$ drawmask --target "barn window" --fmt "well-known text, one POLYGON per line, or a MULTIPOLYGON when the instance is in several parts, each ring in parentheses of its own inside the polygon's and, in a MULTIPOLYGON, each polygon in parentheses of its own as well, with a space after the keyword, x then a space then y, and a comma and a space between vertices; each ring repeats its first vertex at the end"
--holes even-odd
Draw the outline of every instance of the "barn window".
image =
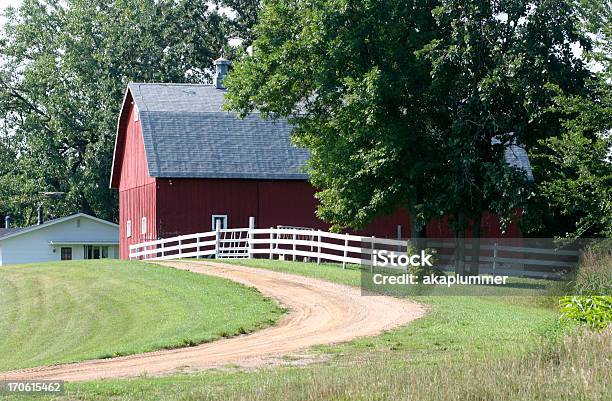
POLYGON ((147 219, 146 217, 142 217, 141 222, 141 234, 143 234, 143 235, 147 233, 147 219))
POLYGON ((126 225, 126 237, 131 237, 132 233, 132 225, 131 220, 127 220, 126 225))
POLYGON ((228 223, 228 219, 227 215, 212 215, 212 229, 215 230, 218 222, 220 223, 220 228, 223 229, 227 229, 228 223))
POLYGON ((71 260, 72 260, 72 248, 70 247, 62 247, 60 251, 61 259, 62 261, 71 260))
POLYGON ((136 123, 139 119, 139 113, 138 108, 136 104, 134 104, 134 120, 136 123))

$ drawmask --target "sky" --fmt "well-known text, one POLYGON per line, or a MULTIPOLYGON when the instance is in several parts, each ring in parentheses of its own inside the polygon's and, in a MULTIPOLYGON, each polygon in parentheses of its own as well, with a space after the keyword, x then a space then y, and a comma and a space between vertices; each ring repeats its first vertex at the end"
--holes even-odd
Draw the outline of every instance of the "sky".
MULTIPOLYGON (((8 6, 18 7, 21 3, 21 0, 0 0, 0 13, 3 13, 4 9, 8 6)), ((1 15, 0 18, 0 25, 4 24, 4 19, 1 15)))
POLYGON ((3 9, 10 5, 13 6, 19 6, 21 2, 21 0, 0 0, 0 9, 3 9))

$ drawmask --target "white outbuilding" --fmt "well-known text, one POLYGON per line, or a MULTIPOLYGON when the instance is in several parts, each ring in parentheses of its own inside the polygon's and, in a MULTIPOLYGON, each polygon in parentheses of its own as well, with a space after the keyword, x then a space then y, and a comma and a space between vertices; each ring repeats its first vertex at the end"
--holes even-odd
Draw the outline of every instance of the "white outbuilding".
POLYGON ((92 259, 119 258, 119 225, 82 213, 73 215, 44 222, 39 220, 39 224, 33 226, 20 228, 12 228, 8 218, 4 229, 0 229, 0 265, 46 262, 51 261, 92 259))

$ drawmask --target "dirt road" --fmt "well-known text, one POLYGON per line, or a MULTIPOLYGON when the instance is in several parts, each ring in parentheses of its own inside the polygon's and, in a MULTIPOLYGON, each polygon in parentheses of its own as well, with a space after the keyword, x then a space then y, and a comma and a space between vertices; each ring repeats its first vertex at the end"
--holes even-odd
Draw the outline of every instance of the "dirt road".
POLYGON ((192 347, 172 350, 165 350, 124 357, 50 366, 0 373, 0 380, 51 379, 71 381, 81 381, 108 378, 131 377, 142 375, 165 375, 181 370, 192 370, 221 367, 228 365, 255 366, 266 363, 266 359, 287 355, 315 345, 337 343, 351 340, 359 337, 376 335, 383 331, 405 324, 423 315, 426 310, 421 306, 404 300, 382 296, 362 296, 359 289, 335 284, 324 281, 260 269, 248 268, 218 263, 200 262, 165 262, 167 266, 230 279, 248 286, 254 286, 265 295, 275 299, 290 310, 277 325, 254 333, 192 347))

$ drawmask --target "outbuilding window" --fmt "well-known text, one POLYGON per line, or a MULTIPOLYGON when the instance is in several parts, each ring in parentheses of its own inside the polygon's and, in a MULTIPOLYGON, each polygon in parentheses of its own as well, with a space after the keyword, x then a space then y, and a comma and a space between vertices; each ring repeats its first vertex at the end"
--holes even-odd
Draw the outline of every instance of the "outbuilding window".
POLYGON ((84 259, 104 259, 108 258, 109 254, 109 246, 84 245, 84 259))
POLYGON ((141 222, 141 234, 143 234, 143 235, 147 233, 147 219, 146 217, 142 217, 141 222))
POLYGON ((72 260, 72 248, 70 247, 61 247, 60 252, 61 260, 63 261, 72 260))
POLYGON ((131 220, 127 220, 126 225, 126 237, 129 238, 131 237, 132 233, 132 224, 131 220))

